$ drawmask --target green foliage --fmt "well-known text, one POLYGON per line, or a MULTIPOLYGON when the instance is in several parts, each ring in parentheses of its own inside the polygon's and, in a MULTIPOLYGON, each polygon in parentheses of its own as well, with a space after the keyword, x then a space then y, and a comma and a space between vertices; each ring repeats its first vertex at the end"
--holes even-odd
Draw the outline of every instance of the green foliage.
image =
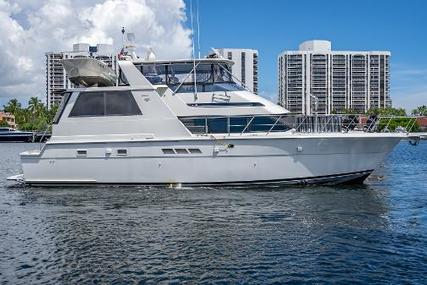
POLYGON ((0 127, 9 127, 9 124, 4 120, 0 120, 0 127))
POLYGON ((3 106, 5 111, 14 114, 16 123, 21 130, 34 131, 44 131, 52 122, 58 108, 58 106, 53 106, 49 111, 47 108, 37 97, 33 97, 29 100, 27 108, 23 108, 20 102, 16 99, 11 99, 7 104, 3 106))
POLYGON ((387 108, 370 108, 366 113, 366 115, 371 115, 390 116, 406 116, 406 112, 405 109, 401 108, 395 108, 389 107, 387 108))
POLYGON ((386 126, 388 131, 393 132, 399 127, 405 127, 407 131, 412 132, 418 132, 420 131, 420 127, 417 122, 414 122, 415 118, 411 118, 407 117, 409 118, 394 118, 386 119, 388 118, 383 119, 379 122, 378 127, 380 131, 385 131, 386 126))
POLYGON ((417 108, 412 111, 412 115, 421 116, 427 116, 427 106, 425 105, 421 105, 423 106, 418 106, 417 108))

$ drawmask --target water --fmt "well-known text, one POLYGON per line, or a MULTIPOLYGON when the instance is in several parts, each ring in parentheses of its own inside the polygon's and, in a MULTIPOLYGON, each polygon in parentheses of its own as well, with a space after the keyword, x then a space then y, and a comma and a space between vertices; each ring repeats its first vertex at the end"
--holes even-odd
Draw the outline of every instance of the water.
POLYGON ((425 284, 427 275, 427 141, 415 147, 403 141, 389 157, 382 167, 362 186, 310 187, 290 187, 279 189, 232 189, 210 188, 179 189, 132 187, 52 188, 31 188, 4 183, 6 177, 20 172, 18 153, 22 150, 39 146, 26 144, 0 144, 0 284, 93 284, 198 283, 215 284, 238 283, 262 284, 279 283, 344 283, 425 284))

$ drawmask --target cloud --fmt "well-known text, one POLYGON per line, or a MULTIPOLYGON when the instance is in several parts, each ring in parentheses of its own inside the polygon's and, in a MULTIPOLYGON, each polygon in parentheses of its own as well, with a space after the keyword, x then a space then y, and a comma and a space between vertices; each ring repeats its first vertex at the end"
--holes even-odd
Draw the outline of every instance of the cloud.
POLYGON ((104 43, 114 44, 116 51, 121 47, 121 27, 124 26, 128 32, 134 32, 136 36, 137 51, 140 55, 144 54, 146 47, 152 47, 159 58, 182 58, 189 57, 191 52, 191 31, 183 26, 186 19, 185 12, 185 3, 181 0, 73 0, 56 0, 36 1, 14 0, 16 1, 0 0, 0 63, 0 104, 4 104, 8 99, 16 97, 24 101, 32 96, 38 96, 45 102, 45 52, 71 50, 73 43, 86 42, 91 44, 104 43))

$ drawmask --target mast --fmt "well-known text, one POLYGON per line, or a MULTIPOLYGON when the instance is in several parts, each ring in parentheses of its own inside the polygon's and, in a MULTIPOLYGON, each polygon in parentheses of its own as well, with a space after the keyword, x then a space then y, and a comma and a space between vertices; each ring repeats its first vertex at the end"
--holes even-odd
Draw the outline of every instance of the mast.
POLYGON ((198 99, 197 94, 197 86, 196 77, 197 79, 196 72, 195 53, 194 34, 194 30, 193 11, 193 1, 191 0, 190 3, 190 10, 191 22, 192 40, 192 50, 193 68, 193 74, 194 92, 194 99, 195 101, 198 99))
POLYGON ((201 57, 200 48, 200 29, 199 12, 199 0, 197 0, 197 9, 196 14, 197 30, 197 37, 198 53, 198 59, 202 58, 201 57))

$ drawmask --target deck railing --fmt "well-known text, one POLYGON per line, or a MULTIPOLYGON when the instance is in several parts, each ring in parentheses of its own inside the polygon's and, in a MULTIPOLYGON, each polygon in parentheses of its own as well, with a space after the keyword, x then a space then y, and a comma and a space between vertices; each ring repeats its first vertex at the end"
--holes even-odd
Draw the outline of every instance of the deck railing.
POLYGON ((417 117, 379 116, 371 116, 369 117, 357 115, 311 115, 313 116, 284 114, 285 115, 265 115, 243 116, 225 116, 181 117, 180 119, 193 134, 204 135, 219 133, 224 134, 266 133, 267 135, 273 132, 280 132, 287 131, 292 129, 296 132, 303 133, 320 133, 343 132, 353 131, 376 132, 388 132, 393 131, 410 132, 415 127, 417 117), (390 129, 391 124, 396 121, 401 123, 398 128, 390 129))

